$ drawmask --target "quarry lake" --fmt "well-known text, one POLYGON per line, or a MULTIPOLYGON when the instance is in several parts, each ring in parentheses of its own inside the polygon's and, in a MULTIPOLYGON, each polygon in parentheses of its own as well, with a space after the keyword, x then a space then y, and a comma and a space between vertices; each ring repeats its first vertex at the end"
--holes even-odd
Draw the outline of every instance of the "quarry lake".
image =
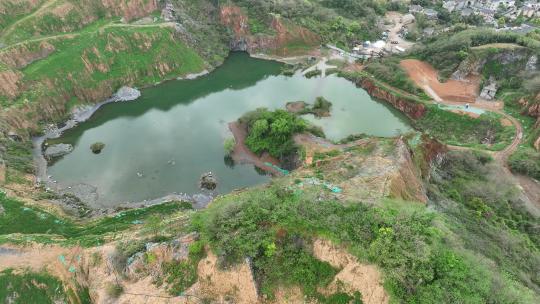
POLYGON ((53 143, 68 143, 74 146, 73 151, 50 165, 47 172, 62 188, 83 183, 97 188, 98 202, 103 206, 112 206, 126 202, 139 202, 164 196, 173 193, 183 193, 194 194, 199 192, 198 183, 201 174, 211 171, 218 180, 218 192, 225 193, 235 189, 265 182, 270 178, 261 174, 251 165, 231 165, 224 161, 225 154, 223 143, 230 135, 228 123, 234 121, 248 111, 263 107, 271 109, 284 109, 287 102, 300 100, 311 103, 320 95, 333 103, 331 117, 317 118, 306 116, 308 120, 322 128, 329 139, 337 140, 352 134, 364 133, 376 136, 394 136, 396 132, 410 129, 404 116, 385 104, 374 100, 364 91, 349 81, 334 75, 307 79, 298 72, 293 76, 280 75, 282 64, 275 62, 251 58, 245 53, 233 53, 222 66, 209 74, 193 80, 175 80, 142 90, 142 96, 135 101, 108 104, 102 107, 87 121, 66 132, 53 143), (93 154, 89 147, 96 142, 103 142, 106 146, 100 154, 93 154))

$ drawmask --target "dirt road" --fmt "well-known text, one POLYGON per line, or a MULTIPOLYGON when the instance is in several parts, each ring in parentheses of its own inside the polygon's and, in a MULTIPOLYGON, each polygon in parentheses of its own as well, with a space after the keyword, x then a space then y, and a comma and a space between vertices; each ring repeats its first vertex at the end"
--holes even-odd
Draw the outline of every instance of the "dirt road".
MULTIPOLYGON (((508 159, 517 149, 524 135, 521 123, 514 117, 504 112, 503 108, 504 104, 499 101, 484 101, 478 99, 479 78, 469 77, 467 81, 450 80, 444 83, 439 82, 437 71, 430 64, 414 59, 402 60, 400 64, 406 71, 409 74, 410 78, 438 103, 449 105, 463 105, 463 103, 469 103, 477 108, 496 113, 501 115, 515 127, 515 135, 511 143, 501 151, 485 151, 493 156, 496 161, 500 164, 504 174, 510 177, 523 191, 528 200, 526 207, 534 214, 540 215, 540 183, 531 178, 520 175, 514 175, 511 171, 508 164, 508 159)), ((469 150, 469 148, 463 147, 449 146, 450 149, 459 150, 469 150)))
POLYGON ((474 102, 478 95, 479 86, 480 80, 478 76, 471 76, 467 77, 467 81, 451 80, 441 83, 439 80, 438 72, 429 64, 415 59, 408 59, 401 61, 400 65, 405 69, 411 79, 429 95, 438 102, 444 102, 448 101, 465 103, 468 102, 474 102))

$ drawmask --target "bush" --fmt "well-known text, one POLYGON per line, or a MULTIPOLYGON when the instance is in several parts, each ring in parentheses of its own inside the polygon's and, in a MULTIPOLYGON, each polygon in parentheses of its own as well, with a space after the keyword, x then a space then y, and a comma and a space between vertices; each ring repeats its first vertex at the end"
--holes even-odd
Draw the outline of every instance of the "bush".
POLYGON ((509 164, 512 170, 516 172, 524 174, 534 178, 540 181, 540 152, 537 152, 535 149, 527 147, 529 148, 522 148, 518 149, 515 153, 510 156, 509 160, 509 164))
POLYGON ((512 127, 506 127, 502 126, 499 116, 491 113, 485 113, 477 118, 467 116, 440 109, 436 106, 429 106, 427 113, 420 119, 415 122, 416 127, 436 138, 447 143, 457 145, 477 145, 498 143, 493 148, 505 147, 503 145, 510 142, 514 134, 512 127), (447 130, 453 130, 451 133, 447 130))
POLYGON ((123 287, 120 284, 116 283, 109 282, 106 286, 106 292, 108 296, 115 299, 119 297, 124 291, 123 287))
POLYGON ((318 111, 325 112, 329 112, 331 108, 332 104, 332 103, 323 97, 322 96, 318 96, 320 97, 317 97, 313 106, 313 110, 318 111))
POLYGON ((105 145, 104 143, 100 142, 95 142, 97 143, 93 143, 90 147, 91 151, 95 154, 99 154, 104 149, 105 145))
MULTIPOLYGON (((350 247, 352 252, 368 254, 367 258, 381 267, 385 274, 385 287, 395 301, 402 303, 482 303, 494 301, 498 295, 491 295, 492 281, 483 265, 452 248, 440 238, 443 232, 431 223, 436 215, 426 210, 400 204, 381 207, 369 207, 360 203, 343 204, 336 201, 319 200, 307 193, 299 196, 277 185, 263 190, 249 191, 233 197, 225 197, 216 202, 195 221, 202 234, 226 265, 242 261, 248 256, 254 265, 255 277, 263 293, 271 298, 274 288, 280 285, 298 285, 311 297, 318 297, 316 290, 330 281, 336 270, 309 255, 312 235, 323 235, 350 247)), ((499 302, 503 303, 509 299, 501 298, 499 302)), ((514 301, 521 304, 525 301, 514 301)))
POLYGON ((235 138, 234 137, 230 137, 230 138, 225 139, 224 144, 224 149, 227 155, 230 155, 233 151, 236 144, 235 138))
POLYGON ((312 78, 318 76, 320 76, 322 73, 322 71, 318 69, 315 69, 311 71, 305 73, 304 76, 307 78, 312 78))
POLYGON ((399 64, 399 58, 389 58, 380 61, 376 61, 371 63, 366 66, 366 71, 387 83, 395 87, 403 90, 410 93, 415 94, 419 94, 423 91, 413 83, 410 79, 405 71, 401 67, 399 64))
POLYGON ((241 123, 247 124, 248 132, 248 136, 245 142, 249 149, 255 153, 259 154, 266 152, 275 157, 279 158, 283 158, 296 152, 297 148, 292 138, 294 134, 304 132, 308 127, 308 123, 295 115, 283 110, 278 110, 271 112, 266 109, 258 109, 243 116, 240 120, 241 123))

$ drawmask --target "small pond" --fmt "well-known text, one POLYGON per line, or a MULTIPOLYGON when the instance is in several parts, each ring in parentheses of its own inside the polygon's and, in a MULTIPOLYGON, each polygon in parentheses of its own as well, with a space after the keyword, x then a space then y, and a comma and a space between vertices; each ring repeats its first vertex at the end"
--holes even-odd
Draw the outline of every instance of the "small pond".
POLYGON ((142 95, 137 101, 108 104, 99 109, 89 120, 66 132, 53 142, 69 143, 75 146, 73 152, 54 162, 48 169, 48 173, 62 188, 77 184, 85 184, 97 187, 100 205, 113 206, 119 203, 136 202, 161 197, 171 193, 198 193, 198 178, 205 172, 211 171, 219 179, 218 192, 225 193, 234 189, 262 183, 268 180, 268 176, 262 175, 250 165, 232 165, 224 160, 223 140, 230 136, 227 123, 235 120, 248 111, 261 107, 272 109, 283 108, 288 101, 305 101, 311 104, 317 96, 323 96, 333 103, 331 116, 324 118, 305 117, 310 121, 322 127, 328 138, 336 140, 352 134, 363 133, 378 136, 394 136, 398 131, 406 131, 410 129, 404 116, 384 103, 373 100, 363 89, 358 88, 352 83, 335 75, 308 79, 298 73, 293 76, 280 75, 281 63, 250 58, 246 53, 232 53, 223 65, 211 73, 193 80, 179 80, 166 82, 154 87, 142 90, 142 95), (89 147, 93 142, 102 142, 107 145, 101 154, 93 154, 89 147))

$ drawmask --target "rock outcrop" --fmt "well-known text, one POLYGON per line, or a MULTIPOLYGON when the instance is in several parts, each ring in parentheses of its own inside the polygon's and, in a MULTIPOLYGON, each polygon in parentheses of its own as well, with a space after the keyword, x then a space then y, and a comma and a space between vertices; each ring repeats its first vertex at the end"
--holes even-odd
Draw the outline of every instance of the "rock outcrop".
POLYGON ((122 16, 123 19, 128 22, 148 15, 154 11, 158 9, 158 0, 132 0, 128 1, 108 0, 101 0, 103 6, 111 12, 115 16, 122 16))
POLYGON ((217 180, 211 172, 209 172, 203 174, 200 179, 199 185, 201 189, 211 190, 215 190, 217 187, 217 180))
POLYGON ((248 17, 238 6, 222 6, 220 13, 221 23, 227 27, 232 31, 233 36, 230 42, 230 49, 237 51, 246 51, 250 53, 264 52, 269 53, 275 53, 282 56, 289 55, 295 51, 287 47, 289 43, 301 44, 314 47, 320 45, 320 37, 314 33, 303 27, 288 22, 277 16, 274 16, 269 26, 275 34, 271 35, 267 34, 252 34, 249 26, 248 17))
POLYGON ((480 97, 487 100, 492 100, 494 99, 498 89, 497 84, 494 78, 490 77, 487 84, 483 87, 480 93, 480 97))
POLYGON ((0 71, 0 98, 2 95, 11 98, 15 98, 19 93, 20 81, 22 77, 21 73, 10 70, 6 70, 4 71, 0 71))
POLYGON ((427 110, 424 104, 419 103, 408 99, 404 97, 397 96, 375 85, 373 81, 367 78, 361 78, 356 81, 357 85, 361 87, 368 92, 369 95, 375 98, 383 100, 391 104, 395 108, 399 110, 410 118, 413 119, 419 119, 425 114, 427 110))
POLYGON ((41 42, 31 46, 28 44, 24 44, 13 47, 0 53, 0 61, 12 68, 20 69, 25 67, 37 60, 43 59, 50 55, 51 53, 55 51, 55 47, 51 44, 45 41, 41 42))
MULTIPOLYGON (((527 115, 536 118, 536 122, 534 126, 535 130, 540 130, 540 94, 533 98, 520 98, 519 103, 522 107, 524 109, 522 113, 523 115, 527 115)), ((533 137, 533 145, 537 151, 540 151, 540 134, 535 140, 533 137)))
POLYGON ((73 146, 69 144, 58 144, 47 147, 47 148, 44 152, 44 156, 49 160, 63 156, 72 152, 73 150, 73 146))
POLYGON ((135 100, 141 96, 141 92, 137 89, 125 86, 123 86, 116 92, 112 98, 116 101, 131 101, 135 100))

